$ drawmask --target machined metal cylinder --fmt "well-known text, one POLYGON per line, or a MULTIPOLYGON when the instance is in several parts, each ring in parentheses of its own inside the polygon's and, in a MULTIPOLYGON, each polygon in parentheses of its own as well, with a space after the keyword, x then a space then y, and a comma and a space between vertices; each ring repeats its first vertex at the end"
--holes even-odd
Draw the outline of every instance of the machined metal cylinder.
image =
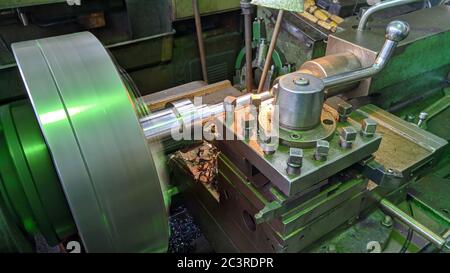
MULTIPOLYGON (((306 62, 300 67, 299 72, 313 75, 321 79, 330 76, 336 75, 342 73, 356 70, 362 68, 361 62, 359 60, 355 55, 350 52, 345 52, 343 53, 334 54, 311 60, 306 62)), ((358 83, 351 83, 349 84, 336 87, 325 90, 326 97, 330 97, 338 93, 343 92, 346 90, 350 90, 358 85, 358 83)))
POLYGON ((276 103, 279 108, 279 116, 280 126, 288 129, 299 130, 308 130, 313 128, 319 124, 321 116, 324 98, 324 83, 318 78, 311 75, 298 72, 294 72, 281 77, 278 84, 276 99, 276 103))
MULTIPOLYGON (((170 103, 170 107, 151 114, 139 120, 147 140, 156 140, 174 142, 171 134, 174 128, 186 127, 185 128, 193 126, 196 122, 203 123, 209 120, 210 118, 219 116, 225 114, 225 108, 224 103, 220 103, 211 105, 195 105, 186 99, 170 103)), ((236 98, 236 109, 248 106, 252 103, 252 94, 245 94, 236 98)), ((264 92, 258 95, 262 101, 266 101, 273 97, 270 92, 264 92)))

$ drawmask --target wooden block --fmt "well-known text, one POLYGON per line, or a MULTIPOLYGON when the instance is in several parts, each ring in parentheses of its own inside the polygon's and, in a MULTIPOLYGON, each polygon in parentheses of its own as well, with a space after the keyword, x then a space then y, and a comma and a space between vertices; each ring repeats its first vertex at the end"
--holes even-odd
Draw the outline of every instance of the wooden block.
POLYGON ((307 12, 301 12, 303 13, 299 13, 299 15, 305 18, 313 23, 317 23, 318 19, 314 16, 307 12))
POLYGON ((335 22, 339 25, 340 24, 344 21, 344 19, 336 15, 332 15, 331 14, 330 19, 335 22))
POLYGON ((320 20, 316 23, 320 26, 324 28, 333 32, 335 32, 337 28, 334 26, 324 21, 320 20))
POLYGON ((306 11, 312 14, 314 13, 314 11, 318 9, 318 7, 314 5, 309 7, 308 8, 306 11))
POLYGON ((329 18, 330 17, 326 15, 322 10, 318 9, 316 9, 313 14, 314 16, 320 20, 325 21, 327 21, 329 18))

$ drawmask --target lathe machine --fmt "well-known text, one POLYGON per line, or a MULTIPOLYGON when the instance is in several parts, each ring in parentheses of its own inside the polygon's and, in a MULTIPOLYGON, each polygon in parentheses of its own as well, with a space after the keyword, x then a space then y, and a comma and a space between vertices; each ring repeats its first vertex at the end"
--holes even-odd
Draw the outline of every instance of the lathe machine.
MULTIPOLYGON (((61 245, 59 251, 71 251, 76 244, 81 252, 167 252, 172 237, 181 235, 172 228, 171 218, 176 217, 174 207, 182 206, 193 220, 211 252, 450 252, 450 156, 448 142, 450 138, 450 7, 444 2, 410 12, 369 20, 373 13, 392 7, 404 0, 391 0, 388 8, 384 1, 369 7, 362 16, 349 16, 335 31, 326 33, 325 50, 321 56, 309 56, 306 61, 287 60, 297 65, 269 75, 264 89, 258 93, 245 78, 239 88, 228 81, 214 83, 194 82, 143 96, 133 79, 96 36, 87 31, 12 43, 11 48, 20 78, 29 98, 3 104, 0 109, 0 251, 5 252, 36 252, 35 240, 39 235, 48 247, 61 245)), ((275 54, 293 57, 292 37, 280 36, 283 47, 275 54)), ((201 251, 198 241, 190 251, 201 251)), ((239 78, 248 72, 239 68, 239 78)), ((263 68, 253 63, 254 72, 263 68)), ((281 28, 282 35, 289 35, 288 30, 281 28)), ((243 2, 243 11, 250 4, 243 2)), ((258 6, 258 12, 268 11, 258 6)))

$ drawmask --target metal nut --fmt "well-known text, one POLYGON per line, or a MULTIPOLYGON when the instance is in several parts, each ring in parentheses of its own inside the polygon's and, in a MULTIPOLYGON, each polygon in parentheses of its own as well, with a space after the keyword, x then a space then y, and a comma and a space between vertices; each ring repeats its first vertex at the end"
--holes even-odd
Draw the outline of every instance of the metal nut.
POLYGON ((362 130, 361 132, 363 136, 367 137, 371 137, 375 134, 377 127, 377 122, 369 118, 367 118, 363 120, 362 125, 362 130))
POLYGON ((341 147, 346 148, 350 148, 352 147, 352 143, 356 140, 357 132, 353 127, 349 126, 348 127, 344 127, 340 129, 340 141, 341 147))
POLYGON ((318 140, 316 143, 315 159, 318 160, 323 161, 321 160, 326 160, 328 155, 330 146, 328 141, 322 140, 318 140))
POLYGON ((342 102, 338 104, 338 109, 337 109, 339 116, 339 120, 340 122, 344 122, 347 121, 347 118, 351 113, 353 109, 353 106, 350 104, 346 102, 342 102))

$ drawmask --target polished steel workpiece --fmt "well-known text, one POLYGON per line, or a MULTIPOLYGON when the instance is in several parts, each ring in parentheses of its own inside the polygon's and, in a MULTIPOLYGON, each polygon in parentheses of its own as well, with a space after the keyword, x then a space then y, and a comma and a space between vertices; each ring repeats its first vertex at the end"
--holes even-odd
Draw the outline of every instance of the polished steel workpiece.
POLYGON ((198 5, 198 0, 192 0, 192 4, 194 15, 195 23, 197 38, 199 52, 202 71, 203 79, 207 84, 208 82, 207 67, 206 60, 206 56, 205 52, 203 34, 201 21, 201 17, 198 5))
POLYGON ((392 0, 390 1, 386 1, 380 2, 374 5, 365 11, 361 17, 361 18, 358 25, 358 30, 361 31, 365 30, 367 28, 367 24, 370 18, 376 13, 390 8, 399 6, 407 4, 419 2, 424 2, 421 0, 392 0))
POLYGON ((400 21, 393 21, 389 23, 386 29, 385 42, 373 65, 369 67, 347 72, 324 78, 323 81, 325 85, 325 88, 330 88, 359 81, 373 76, 380 72, 385 66, 390 59, 393 54, 396 47, 398 43, 408 36, 409 32, 409 26, 406 22, 400 21))
POLYGON ((294 72, 281 77, 278 83, 276 99, 276 103, 279 107, 279 114, 280 126, 286 128, 294 130, 307 130, 313 128, 319 124, 322 112, 324 97, 324 86, 321 80, 309 74, 294 72))
POLYGON ((409 215, 404 212, 399 208, 395 205, 386 199, 382 199, 380 203, 381 207, 386 213, 391 215, 392 217, 396 218, 405 224, 410 228, 411 228, 416 232, 422 236, 438 248, 442 249, 445 245, 448 249, 448 245, 446 246, 446 239, 442 238, 442 237, 423 225, 409 215))
POLYGON ((14 55, 48 147, 80 236, 87 252, 137 252, 166 251, 168 242, 168 219, 155 163, 145 139, 130 97, 118 72, 108 53, 95 36, 88 32, 67 35, 12 44, 14 55))
MULTIPOLYGON (((217 117, 225 114, 226 102, 212 105, 193 105, 189 100, 182 100, 171 103, 171 107, 163 110, 161 110, 141 119, 140 122, 147 140, 151 140, 155 139, 163 141, 173 141, 171 133, 174 129, 172 128, 186 128, 195 125, 196 122, 204 123, 215 117, 217 117), (180 112, 180 106, 192 105, 186 109, 180 112), (174 107, 178 105, 178 110, 174 107)), ((236 110, 252 104, 252 96, 257 96, 259 104, 267 103, 267 101, 273 97, 269 91, 257 95, 251 94, 247 94, 237 97, 233 103, 236 110)))
POLYGON ((279 11, 276 23, 273 32, 270 44, 265 61, 264 67, 262 72, 260 81, 257 93, 261 93, 263 91, 265 84, 268 72, 270 68, 272 60, 272 56, 276 46, 276 44, 281 27, 282 19, 284 14, 284 10, 279 10, 279 11))
POLYGON ((245 39, 246 57, 246 73, 245 77, 246 83, 246 92, 253 92, 253 59, 252 36, 252 7, 249 0, 241 0, 241 6, 242 12, 244 16, 245 39))

